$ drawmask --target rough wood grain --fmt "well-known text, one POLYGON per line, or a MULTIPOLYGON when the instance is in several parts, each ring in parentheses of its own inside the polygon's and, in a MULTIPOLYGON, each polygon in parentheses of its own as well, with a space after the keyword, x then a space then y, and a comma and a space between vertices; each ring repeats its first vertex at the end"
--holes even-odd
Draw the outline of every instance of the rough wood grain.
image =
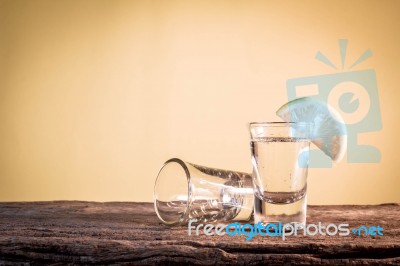
POLYGON ((227 264, 249 265, 264 264, 292 264, 315 265, 324 264, 347 265, 376 265, 385 264, 400 265, 400 204, 387 204, 375 206, 309 206, 307 222, 312 223, 349 223, 351 228, 363 225, 379 225, 384 228, 384 236, 358 236, 351 234, 345 237, 335 236, 326 237, 316 236, 304 236, 290 237, 284 241, 277 237, 256 237, 248 242, 241 236, 188 236, 186 226, 169 227, 160 223, 154 212, 152 203, 142 203, 113 202, 109 203, 67 201, 49 202, 0 203, 0 266, 16 263, 25 264, 51 264, 55 265, 76 264, 157 265, 183 263, 202 265, 227 264))

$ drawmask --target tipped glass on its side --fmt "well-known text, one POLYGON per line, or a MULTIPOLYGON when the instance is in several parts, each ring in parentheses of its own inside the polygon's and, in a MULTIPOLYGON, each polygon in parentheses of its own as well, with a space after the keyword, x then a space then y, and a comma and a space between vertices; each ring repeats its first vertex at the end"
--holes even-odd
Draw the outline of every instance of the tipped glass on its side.
POLYGON ((154 188, 154 204, 157 215, 164 224, 170 225, 185 224, 192 219, 196 219, 196 222, 227 222, 233 220, 240 220, 247 221, 251 219, 253 212, 254 196, 251 175, 241 172, 213 168, 201 166, 183 161, 176 158, 167 161, 160 170, 154 188))

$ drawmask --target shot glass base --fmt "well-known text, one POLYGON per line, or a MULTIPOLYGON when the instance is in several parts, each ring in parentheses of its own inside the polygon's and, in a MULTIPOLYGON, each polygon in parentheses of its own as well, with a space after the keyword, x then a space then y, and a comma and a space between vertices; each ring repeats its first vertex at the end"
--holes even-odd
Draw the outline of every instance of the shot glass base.
POLYGON ((287 204, 276 204, 267 202, 255 196, 254 213, 254 222, 256 223, 261 222, 262 224, 275 223, 281 222, 284 224, 288 223, 295 224, 306 224, 306 216, 307 200, 307 196, 304 196, 303 198, 295 202, 287 204))

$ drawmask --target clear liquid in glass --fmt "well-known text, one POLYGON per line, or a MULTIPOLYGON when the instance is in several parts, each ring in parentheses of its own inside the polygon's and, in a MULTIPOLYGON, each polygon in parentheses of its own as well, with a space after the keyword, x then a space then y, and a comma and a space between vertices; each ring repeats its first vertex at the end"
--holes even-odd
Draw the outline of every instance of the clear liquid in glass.
POLYGON ((255 195, 254 216, 255 222, 268 223, 274 223, 278 222, 287 223, 305 223, 306 217, 307 193, 307 176, 310 141, 307 139, 287 137, 264 137, 251 140, 251 146, 253 169, 253 179, 255 190, 255 195))

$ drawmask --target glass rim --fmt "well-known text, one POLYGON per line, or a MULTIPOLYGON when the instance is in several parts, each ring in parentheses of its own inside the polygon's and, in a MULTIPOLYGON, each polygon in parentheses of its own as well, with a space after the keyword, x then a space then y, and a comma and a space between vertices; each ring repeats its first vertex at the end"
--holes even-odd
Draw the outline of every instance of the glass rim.
POLYGON ((280 126, 284 127, 284 126, 288 127, 294 125, 304 125, 304 126, 308 125, 312 125, 315 123, 311 122, 282 122, 278 121, 280 122, 252 122, 248 123, 250 127, 255 126, 280 126))
POLYGON ((178 158, 171 158, 165 162, 159 171, 154 185, 153 198, 154 196, 154 205, 156 213, 158 217, 164 224, 169 225, 174 225, 182 223, 187 217, 189 213, 189 209, 192 203, 192 188, 190 172, 185 162, 182 160, 178 158), (174 222, 169 222, 164 220, 159 213, 158 209, 156 205, 157 198, 156 195, 156 190, 157 182, 161 173, 166 165, 170 164, 171 163, 176 163, 180 165, 183 169, 186 175, 187 180, 188 192, 188 199, 186 203, 186 207, 184 213, 180 216, 178 220, 174 222))

